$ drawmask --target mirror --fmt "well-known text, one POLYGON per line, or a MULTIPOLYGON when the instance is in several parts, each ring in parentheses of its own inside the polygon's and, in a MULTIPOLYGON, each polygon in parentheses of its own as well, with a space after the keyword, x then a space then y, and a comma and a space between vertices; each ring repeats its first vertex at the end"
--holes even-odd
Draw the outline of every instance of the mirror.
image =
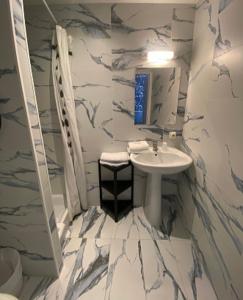
POLYGON ((169 124, 175 124, 176 120, 178 101, 180 78, 180 67, 167 66, 161 67, 137 68, 135 76, 135 105, 134 122, 137 126, 142 124, 158 126, 162 127, 169 124))

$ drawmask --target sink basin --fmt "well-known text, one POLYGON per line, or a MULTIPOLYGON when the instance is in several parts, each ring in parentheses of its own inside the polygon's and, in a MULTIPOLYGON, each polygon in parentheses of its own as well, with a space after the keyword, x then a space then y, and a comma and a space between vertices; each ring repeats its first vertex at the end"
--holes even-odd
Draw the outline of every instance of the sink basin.
POLYGON ((160 147, 157 153, 153 152, 151 148, 144 152, 137 154, 131 154, 130 158, 134 166, 144 172, 148 173, 147 181, 146 194, 144 209, 145 214, 150 223, 155 227, 159 228, 161 224, 162 220, 162 213, 161 209, 162 205, 161 197, 162 193, 161 186, 161 175, 175 174, 183 171, 187 169, 192 163, 191 157, 179 150, 168 146, 165 152, 160 147))
POLYGON ((137 154, 131 154, 131 160, 136 167, 144 172, 148 173, 167 174, 175 174, 183 171, 191 165, 192 161, 191 157, 181 151, 171 147, 167 147, 167 151, 162 151, 159 149, 158 153, 154 153, 151 149, 146 152, 141 153, 137 154))

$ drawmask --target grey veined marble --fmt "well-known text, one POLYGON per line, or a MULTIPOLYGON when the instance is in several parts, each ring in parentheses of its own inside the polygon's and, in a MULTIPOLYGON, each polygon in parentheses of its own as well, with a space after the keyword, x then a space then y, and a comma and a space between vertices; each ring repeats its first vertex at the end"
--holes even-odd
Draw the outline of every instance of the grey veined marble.
POLYGON ((210 1, 199 1, 196 9, 193 54, 186 110, 186 117, 183 132, 183 147, 194 158, 194 167, 179 178, 179 192, 184 222, 197 248, 217 295, 220 300, 236 300, 243 298, 242 276, 243 272, 242 256, 243 250, 243 220, 242 216, 243 190, 243 166, 241 158, 243 149, 241 132, 242 124, 243 95, 242 50, 243 41, 241 30, 243 23, 241 13, 243 9, 243 2, 226 0, 210 1))
MULTIPOLYGON (((165 137, 170 130, 177 130, 177 137, 181 136, 187 93, 188 79, 194 21, 194 8, 190 5, 182 6, 178 5, 124 4, 97 4, 90 4, 53 5, 52 10, 58 20, 72 37, 72 46, 71 69, 74 91, 79 134, 84 154, 85 165, 88 167, 87 186, 89 205, 98 205, 98 177, 97 168, 89 166, 89 161, 97 161, 102 151, 125 150, 127 141, 141 139, 152 136, 160 136, 163 131, 163 128, 138 128, 134 126, 134 88, 135 68, 146 62, 147 51, 152 50, 173 48, 182 70, 178 103, 177 116, 177 123, 172 127, 164 129, 165 137)), ((26 6, 26 14, 28 37, 34 79, 47 160, 53 190, 59 193, 63 193, 62 183, 63 173, 63 164, 59 127, 56 114, 50 75, 51 65, 51 43, 53 22, 47 15, 44 6, 26 6)), ((135 191, 135 196, 141 203, 142 197, 135 191)), ((137 178, 138 183, 141 187, 142 182, 137 178)))
POLYGON ((43 215, 47 212, 43 208, 43 203, 48 195, 48 179, 45 172, 44 152, 40 129, 32 79, 30 69, 26 39, 23 9, 23 1, 19 0, 0 1, 0 16, 1 22, 0 39, 5 41, 0 51, 0 83, 1 97, 0 101, 2 122, 0 145, 1 156, 0 161, 0 188, 1 192, 0 211, 0 247, 10 247, 18 250, 21 256, 24 273, 29 274, 53 275, 57 274, 52 246, 50 242, 47 219, 51 221, 53 237, 56 232, 51 209, 48 205, 47 216, 43 215), (40 183, 43 184, 44 189, 40 191, 40 183), (44 193, 46 198, 41 199, 44 193), (14 41, 16 48, 12 45, 14 41))
MULTIPOLYGON (((63 252, 64 264, 59 279, 53 280, 42 278, 26 277, 23 291, 20 300, 44 299, 49 300, 55 299, 64 300, 74 299, 91 300, 129 300, 140 299, 157 300, 164 299, 171 300, 178 299, 182 300, 189 299, 205 299, 216 300, 215 295, 200 259, 200 254, 190 240, 178 235, 176 228, 167 239, 160 233, 155 234, 155 230, 150 226, 143 213, 143 208, 136 208, 116 224, 113 220, 98 207, 93 207, 76 219, 66 240, 63 252)), ((179 224, 180 230, 183 224, 179 224)))

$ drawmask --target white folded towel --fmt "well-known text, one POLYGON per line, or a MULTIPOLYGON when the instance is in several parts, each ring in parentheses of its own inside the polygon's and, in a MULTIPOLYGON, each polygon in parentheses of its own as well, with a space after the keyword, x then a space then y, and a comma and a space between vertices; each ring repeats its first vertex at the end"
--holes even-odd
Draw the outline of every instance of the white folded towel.
POLYGON ((116 163, 118 162, 109 162, 100 160, 100 164, 104 165, 115 166, 116 167, 128 164, 128 161, 120 162, 116 163))
POLYGON ((127 152, 120 152, 112 153, 102 152, 100 160, 103 162, 120 163, 124 162, 128 162, 130 158, 127 152))
POLYGON ((149 144, 145 141, 139 141, 137 142, 129 142, 128 145, 128 150, 130 153, 139 152, 149 149, 149 144))

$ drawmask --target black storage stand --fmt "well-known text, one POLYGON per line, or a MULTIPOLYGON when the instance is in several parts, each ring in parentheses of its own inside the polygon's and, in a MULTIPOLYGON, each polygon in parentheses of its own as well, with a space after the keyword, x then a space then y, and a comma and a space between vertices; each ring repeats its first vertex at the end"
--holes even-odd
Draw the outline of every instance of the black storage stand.
POLYGON ((134 168, 130 161, 128 164, 120 166, 113 166, 102 164, 101 165, 100 160, 98 160, 99 174, 100 199, 100 204, 101 208, 113 218, 116 222, 133 208, 134 183, 134 168), (118 180, 118 173, 122 170, 129 167, 131 168, 131 178, 128 180, 118 180), (102 167, 103 167, 113 172, 113 180, 102 180, 102 167), (118 199, 118 195, 129 188, 131 188, 131 198, 126 200, 118 199), (109 200, 107 199, 103 199, 102 190, 104 188, 114 196, 114 199, 109 200))

